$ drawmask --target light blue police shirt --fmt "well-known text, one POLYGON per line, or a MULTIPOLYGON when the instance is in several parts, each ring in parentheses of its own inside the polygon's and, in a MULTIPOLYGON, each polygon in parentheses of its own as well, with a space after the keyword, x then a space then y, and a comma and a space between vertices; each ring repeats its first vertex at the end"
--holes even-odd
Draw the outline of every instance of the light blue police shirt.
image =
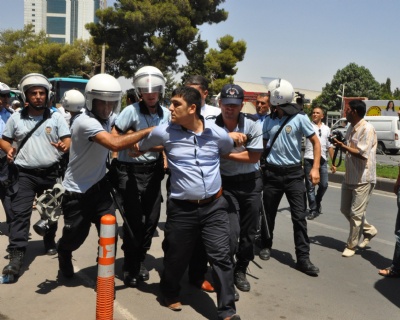
MULTIPOLYGON (((239 153, 247 150, 250 151, 263 153, 263 144, 262 129, 260 121, 256 117, 255 115, 245 115, 242 113, 240 113, 237 127, 232 131, 251 135, 252 139, 244 146, 239 147, 235 147, 229 152, 234 153, 239 153)), ((220 168, 221 174, 225 176, 235 176, 239 174, 244 174, 254 172, 259 170, 259 162, 255 163, 244 163, 232 160, 222 158, 220 168)), ((218 123, 223 124, 222 115, 216 121, 217 125, 218 123)), ((224 126, 225 131, 229 133, 229 130, 224 126)))
POLYGON ((233 145, 233 141, 223 128, 218 127, 213 121, 208 120, 204 120, 204 131, 197 133, 187 130, 176 124, 164 124, 155 128, 147 138, 143 139, 140 143, 140 150, 147 150, 152 147, 159 145, 163 145, 168 160, 168 164, 171 171, 171 198, 183 200, 198 200, 208 198, 217 193, 221 187, 221 178, 219 169, 220 161, 220 155, 229 153, 233 145))
MULTIPOLYGON (((135 103, 126 107, 122 111, 118 116, 115 122, 115 126, 121 131, 125 133, 130 129, 137 131, 150 127, 168 123, 170 119, 170 111, 166 108, 160 106, 155 114, 150 114, 147 110, 143 110, 139 103, 135 103)), ((133 158, 128 154, 130 149, 126 149, 118 152, 118 160, 124 162, 138 163, 142 163, 151 162, 157 160, 161 153, 157 152, 148 152, 138 157, 133 158)))
POLYGON ((90 112, 87 111, 75 119, 71 127, 71 145, 70 149, 69 162, 62 185, 68 190, 73 192, 84 193, 91 187, 98 182, 105 176, 106 170, 106 161, 109 151, 108 149, 92 140, 94 136, 103 131, 110 132, 114 118, 113 114, 108 121, 104 123, 100 123, 90 112))
MULTIPOLYGON (((301 144, 302 136, 304 135, 308 138, 315 134, 312 124, 307 115, 303 114, 297 114, 290 119, 282 130, 274 143, 270 152, 267 158, 267 163, 274 165, 291 165, 300 164, 301 160, 301 144)), ((267 146, 269 146, 280 127, 287 117, 288 116, 283 116, 280 120, 277 116, 275 119, 271 117, 266 118, 263 125, 263 138, 269 140, 267 146)))
MULTIPOLYGON (((60 157, 60 153, 50 142, 58 143, 61 137, 62 138, 70 136, 70 130, 63 116, 58 112, 51 112, 51 117, 49 118, 38 128, 35 131, 22 148, 15 159, 15 164, 24 168, 28 169, 49 167, 59 161, 60 157)), ((33 116, 21 117, 22 112, 14 112, 6 123, 6 127, 3 133, 3 137, 5 137, 16 142, 18 149, 25 136, 43 119, 43 115, 37 116, 33 116)))

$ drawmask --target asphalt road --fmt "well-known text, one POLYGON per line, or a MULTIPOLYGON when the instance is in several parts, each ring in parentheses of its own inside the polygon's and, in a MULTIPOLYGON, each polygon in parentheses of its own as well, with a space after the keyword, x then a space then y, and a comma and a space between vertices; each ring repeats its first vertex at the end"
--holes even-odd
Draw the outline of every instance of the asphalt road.
MULTIPOLYGON (((366 249, 358 252, 353 258, 341 258, 349 228, 348 223, 339 211, 340 195, 340 184, 331 183, 323 202, 323 214, 308 224, 311 243, 311 259, 321 270, 319 277, 310 277, 294 269, 295 259, 291 222, 286 199, 282 201, 277 219, 272 257, 269 261, 262 261, 257 256, 248 269, 248 277, 252 287, 250 292, 241 294, 240 300, 237 304, 237 310, 243 319, 274 319, 313 320, 328 319, 333 320, 398 319, 400 309, 400 279, 385 279, 378 275, 377 268, 387 267, 391 262, 394 246, 393 232, 397 208, 394 194, 377 190, 373 195, 367 211, 368 220, 378 228, 378 234, 366 249)), ((58 275, 58 264, 56 256, 43 255, 43 243, 33 230, 21 277, 14 284, 0 284, 0 320, 96 319, 96 295, 94 288, 97 275, 96 265, 97 235, 93 226, 87 241, 72 255, 76 274, 73 279, 67 280, 58 275)), ((139 320, 161 319, 166 320, 179 320, 216 319, 215 295, 202 292, 189 285, 186 277, 182 281, 182 301, 185 308, 180 312, 172 312, 160 304, 159 275, 162 269, 162 255, 161 244, 165 219, 165 210, 163 206, 161 221, 145 264, 150 270, 150 280, 135 289, 125 287, 121 281, 122 253, 118 248, 116 263, 116 297, 114 305, 114 319, 139 320)), ((0 244, 4 256, 7 243, 5 214, 0 212, 0 244)), ((0 269, 7 265, 7 260, 0 257, 0 269)), ((38 213, 33 212, 32 224, 38 220, 38 213)), ((62 217, 58 234, 59 237, 61 233, 62 217)))

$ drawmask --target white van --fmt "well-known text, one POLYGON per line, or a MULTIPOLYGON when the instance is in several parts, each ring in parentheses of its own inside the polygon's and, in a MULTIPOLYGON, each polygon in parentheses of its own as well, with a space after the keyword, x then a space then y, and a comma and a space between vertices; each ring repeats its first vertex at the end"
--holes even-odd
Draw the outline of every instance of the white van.
MULTIPOLYGON (((373 125, 375 128, 377 135, 378 144, 377 149, 377 153, 388 152, 392 154, 396 154, 400 149, 400 123, 398 117, 388 116, 365 116, 364 119, 373 125)), ((347 124, 346 118, 341 118, 332 126, 331 131, 337 130, 341 131, 343 135, 345 135, 349 124, 347 124)))

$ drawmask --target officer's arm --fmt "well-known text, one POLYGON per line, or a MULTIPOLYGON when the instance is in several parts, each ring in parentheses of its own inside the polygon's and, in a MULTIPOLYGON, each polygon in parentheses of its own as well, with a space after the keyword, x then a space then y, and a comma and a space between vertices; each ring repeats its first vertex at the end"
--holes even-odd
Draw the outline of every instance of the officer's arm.
POLYGON ((112 151, 117 152, 124 149, 133 148, 135 144, 148 135, 152 131, 154 127, 150 127, 139 131, 123 135, 115 136, 105 131, 102 131, 96 134, 92 139, 95 142, 103 146, 112 151))
POLYGON ((221 156, 226 159, 244 163, 257 163, 260 159, 262 153, 260 152, 256 152, 245 150, 245 151, 237 153, 231 153, 224 155, 221 156))

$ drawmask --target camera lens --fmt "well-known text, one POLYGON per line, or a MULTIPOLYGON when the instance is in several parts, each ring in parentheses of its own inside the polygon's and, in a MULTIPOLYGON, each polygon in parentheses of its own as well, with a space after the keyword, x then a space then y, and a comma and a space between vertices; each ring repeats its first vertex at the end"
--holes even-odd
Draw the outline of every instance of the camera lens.
POLYGON ((40 219, 38 222, 33 225, 33 228, 36 233, 41 236, 45 236, 49 229, 48 221, 40 219))

